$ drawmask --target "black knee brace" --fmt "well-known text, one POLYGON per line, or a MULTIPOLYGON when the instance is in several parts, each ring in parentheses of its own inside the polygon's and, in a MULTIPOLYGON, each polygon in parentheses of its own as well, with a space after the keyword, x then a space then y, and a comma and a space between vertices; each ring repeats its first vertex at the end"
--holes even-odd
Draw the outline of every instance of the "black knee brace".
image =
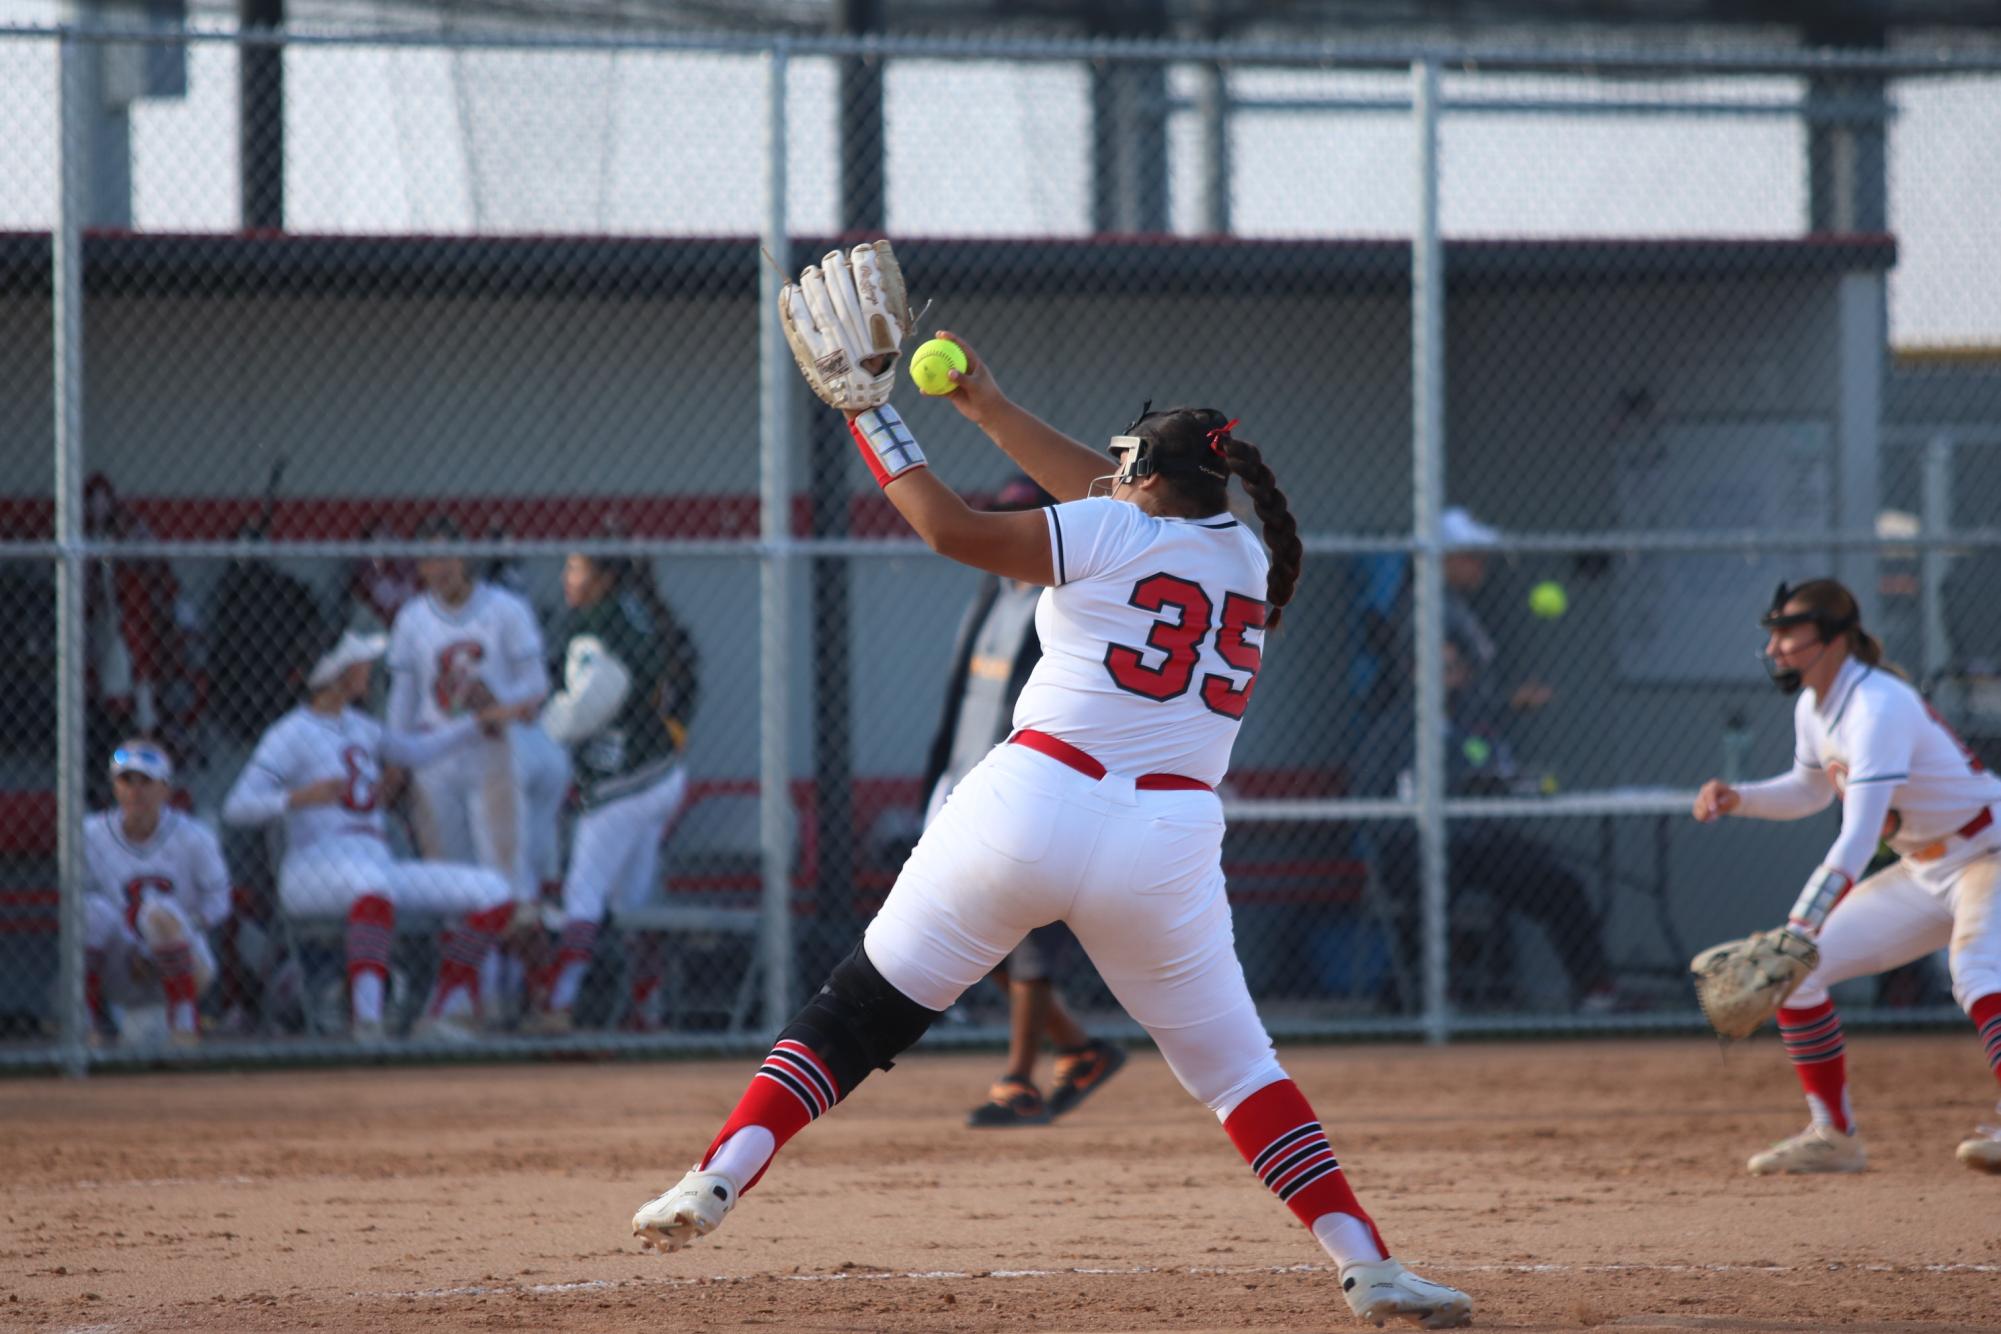
POLYGON ((913 1044, 940 1015, 903 995, 880 974, 860 944, 835 968, 824 986, 802 1009, 779 1036, 801 1042, 818 1054, 838 1081, 845 1096, 873 1069, 890 1070, 894 1058, 913 1044))

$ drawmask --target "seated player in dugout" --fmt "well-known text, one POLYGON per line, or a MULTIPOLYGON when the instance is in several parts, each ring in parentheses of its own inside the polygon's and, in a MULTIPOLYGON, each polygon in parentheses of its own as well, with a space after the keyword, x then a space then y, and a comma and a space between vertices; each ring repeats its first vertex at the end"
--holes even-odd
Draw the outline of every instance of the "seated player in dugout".
POLYGON ((1237 421, 1209 407, 1142 412, 1102 453, 1063 434, 1007 400, 978 354, 954 339, 949 402, 1060 503, 1037 512, 975 512, 930 471, 922 447, 887 399, 910 314, 900 271, 886 240, 827 255, 780 294, 782 319, 801 371, 822 400, 844 413, 862 459, 890 502, 933 551, 988 573, 1044 587, 1036 614, 1043 653, 1016 705, 1014 733, 976 764, 920 839, 863 939, 787 1026, 695 1167, 631 1218, 644 1245, 673 1251, 720 1226, 788 1141, 900 1055, 1036 927, 1058 919, 1070 926, 1120 1003, 1147 1030, 1184 1088, 1213 1111, 1258 1181, 1290 1209, 1338 1267, 1340 1294, 1355 1316, 1378 1324, 1395 1315, 1443 1329, 1471 1321, 1467 1294, 1419 1276, 1397 1260, 1352 1189, 1307 1098, 1280 1066, 1237 959, 1221 860, 1224 819, 1217 793, 1268 642, 1298 582, 1303 549, 1285 496, 1258 446, 1235 433, 1237 421), (1234 476, 1252 500, 1261 534, 1229 513, 1228 486, 1234 476))
MULTIPOLYGON (((1007 1069, 967 1117, 970 1127, 993 1128, 1045 1125, 1075 1109, 1123 1067, 1127 1054, 1115 1044, 1090 1036, 1075 1019, 1056 988, 1052 973, 1071 943, 1070 932, 1058 922, 1033 929, 991 976, 1010 1001, 1007 1069), (1056 1046, 1053 1086, 1046 1099, 1032 1077, 1045 1036, 1056 1046)), ((989 574, 982 580, 959 628, 945 690, 943 711, 929 753, 922 789, 928 796, 924 823, 931 824, 955 787, 988 752, 1011 734, 1015 704, 1042 652, 1034 621, 1042 590, 1037 585, 989 574)), ((991 509, 996 512, 1032 511, 1055 501, 1025 474, 1018 474, 998 491, 991 509)))
MULTIPOLYGON (((1538 924, 1564 968, 1570 1005, 1585 1013, 1609 1011, 1618 1004, 1600 914, 1583 882, 1545 843, 1509 828, 1506 821, 1487 819, 1450 822, 1447 851, 1452 896, 1476 890, 1490 896, 1498 907, 1538 924)), ((1469 695, 1475 679, 1474 653, 1457 634, 1448 634, 1442 647, 1446 700, 1445 748, 1447 793, 1456 797, 1509 795, 1528 782, 1497 720, 1469 715, 1469 695)), ((1406 782, 1413 763, 1414 715, 1410 689, 1391 695, 1389 706, 1373 720, 1351 764, 1351 773, 1357 795, 1390 797, 1406 782)), ((1417 953, 1418 854, 1415 835, 1400 824, 1375 831, 1384 882, 1404 906, 1401 947, 1410 959, 1417 953)))
POLYGON ((176 1045, 192 1045, 199 1041, 198 1003, 218 974, 208 934, 229 919, 232 886, 217 837, 207 826, 170 805, 175 767, 162 744, 137 737, 117 744, 107 764, 116 806, 89 816, 84 827, 86 993, 96 1038, 109 1041, 118 1035, 113 1008, 158 1003, 164 1006, 168 1039, 176 1045))

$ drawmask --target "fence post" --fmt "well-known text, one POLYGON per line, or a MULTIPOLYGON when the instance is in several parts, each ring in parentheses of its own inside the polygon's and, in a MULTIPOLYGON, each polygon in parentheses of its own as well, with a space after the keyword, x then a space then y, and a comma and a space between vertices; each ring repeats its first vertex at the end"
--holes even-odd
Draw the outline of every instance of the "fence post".
POLYGON ((1437 63, 1421 59, 1412 66, 1418 216, 1413 235, 1411 289, 1413 524, 1415 537, 1413 595, 1415 646, 1415 711, 1414 762, 1422 913, 1424 1015, 1427 1042, 1445 1042, 1450 1026, 1446 985, 1447 849, 1444 808, 1443 555, 1438 542, 1444 483, 1444 270, 1440 241, 1437 125, 1439 96, 1437 63))
MULTIPOLYGON (((760 827, 763 891, 763 1011, 765 1026, 775 1032, 791 1014, 792 953, 791 878, 796 828, 788 737, 791 689, 790 636, 793 594, 790 463, 793 452, 793 364, 779 318, 778 300, 783 277, 761 261, 758 297, 760 416, 760 521, 763 550, 760 574, 760 827)), ((789 266, 786 138, 788 47, 781 39, 772 46, 767 64, 766 212, 762 243, 776 264, 789 266)))
POLYGON ((83 231, 90 165, 86 62, 97 58, 97 49, 65 30, 58 45, 56 143, 58 171, 57 213, 51 233, 52 399, 54 414, 54 534, 59 552, 56 573, 57 752, 56 765, 58 885, 60 910, 58 1011, 62 1067, 71 1077, 87 1074, 90 1021, 85 999, 82 824, 84 818, 86 745, 83 690, 85 681, 84 584, 88 572, 83 547, 84 308, 83 231))

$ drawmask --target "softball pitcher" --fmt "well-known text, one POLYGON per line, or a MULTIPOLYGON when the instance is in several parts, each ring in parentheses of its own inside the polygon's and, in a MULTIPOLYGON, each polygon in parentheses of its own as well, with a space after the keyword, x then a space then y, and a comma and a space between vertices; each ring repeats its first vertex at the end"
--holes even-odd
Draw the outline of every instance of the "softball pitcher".
POLYGON ((396 911, 405 910, 463 914, 462 923, 442 940, 438 987, 421 1031, 442 1038, 462 1038, 478 1011, 479 969, 514 910, 508 883, 497 873, 479 866, 396 860, 389 850, 379 795, 382 762, 415 767, 443 759, 524 715, 532 705, 490 705, 422 735, 388 730, 353 706, 367 695, 372 661, 383 653, 382 639, 346 631, 314 661, 306 677, 308 701, 269 726, 224 802, 223 819, 245 827, 285 820, 286 847, 277 882, 283 911, 302 916, 347 916, 347 968, 354 1035, 379 1040, 396 911))
MULTIPOLYGON (((1800 819, 1842 802, 1841 832, 1821 864, 1813 871, 1782 929, 1707 951, 1695 961, 1698 976, 1751 957, 1757 985, 1769 986, 1781 1036, 1804 1089, 1812 1121, 1803 1132, 1749 1158, 1753 1174, 1862 1171, 1867 1161, 1848 1095, 1842 1028, 1828 989, 1841 982, 1886 971, 1943 948, 1948 949, 1954 997, 1974 1021, 1997 1079, 2001 1077, 2001 912, 1996 912, 1996 887, 2001 878, 2001 836, 1994 813, 2001 786, 1915 689, 1883 661, 1880 642, 1863 629, 1853 593, 1833 579, 1817 579, 1793 588, 1781 583, 1763 619, 1767 668, 1780 690, 1796 695, 1794 767, 1782 777, 1735 787, 1712 779, 1697 794, 1693 814, 1702 823, 1730 814, 1762 819, 1800 819), (1880 840, 1887 841, 1900 860, 1859 882, 1880 840)), ((1984 1126, 1957 1147, 1958 1160, 1976 1170, 2001 1173, 2001 1128, 1984 1126)))
POLYGON ((800 369, 823 400, 846 411, 861 455, 890 501, 934 551, 997 575, 1045 586, 1035 619, 1044 654, 1017 701, 1014 733, 966 776, 924 833, 863 940, 786 1028, 695 1170, 635 1214, 632 1229, 649 1245, 671 1251, 715 1229, 790 1137, 851 1093, 872 1069, 885 1068, 1037 925, 1066 921, 1126 1010, 1149 1030, 1182 1085, 1213 1110, 1259 1180, 1285 1203, 1338 1263, 1343 1294, 1355 1315, 1378 1323, 1395 1314, 1441 1329, 1470 1321, 1468 1296, 1403 1268, 1355 1197, 1307 1100, 1279 1065, 1236 960, 1221 862, 1223 816, 1216 792, 1260 668, 1264 637, 1293 595, 1302 554, 1293 516, 1261 452, 1212 408, 1145 411, 1100 454, 1011 404, 969 346, 950 401, 1060 503, 1038 512, 976 513, 927 469, 921 447, 886 399, 909 310, 887 241, 830 254, 781 294, 781 310, 800 369), (1228 481, 1241 481, 1263 526, 1264 543, 1228 511, 1228 481))
POLYGON ((109 770, 117 807, 91 816, 84 826, 86 994, 99 1032, 110 1031, 109 1005, 159 999, 165 1003, 170 1040, 182 1046, 198 1042, 197 1003, 218 972, 206 934, 229 918, 231 886, 220 846, 211 829, 167 805, 174 772, 170 757, 156 742, 135 739, 122 742, 111 755, 109 770))

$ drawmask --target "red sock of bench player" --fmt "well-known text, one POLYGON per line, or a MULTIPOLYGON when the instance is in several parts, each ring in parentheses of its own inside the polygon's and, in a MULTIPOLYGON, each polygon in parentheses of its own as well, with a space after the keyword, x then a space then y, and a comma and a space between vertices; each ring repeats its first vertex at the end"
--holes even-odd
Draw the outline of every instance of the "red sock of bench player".
POLYGON ((664 935, 658 932, 646 932, 638 934, 628 962, 632 973, 628 1012, 640 1026, 650 1022, 654 997, 660 989, 664 977, 666 960, 666 943, 664 935))
POLYGON ((1390 1253, 1374 1223, 1356 1198, 1307 1099, 1290 1079, 1281 1079, 1258 1090, 1232 1110, 1222 1125, 1236 1147, 1262 1181, 1314 1234, 1337 1260, 1386 1258, 1390 1253), (1372 1241, 1377 1254, 1356 1253, 1372 1241))
POLYGON ((700 1162, 700 1170, 717 1171, 739 1183, 739 1196, 756 1184, 776 1153, 789 1139, 840 1101, 845 1093, 825 1063, 803 1042, 781 1037, 753 1077, 750 1084, 700 1162))
POLYGON ((1806 1096, 1814 1125, 1825 1125, 1843 1133, 1853 1133, 1854 1123, 1846 1087, 1845 1048, 1839 1016, 1831 999, 1807 1009, 1783 1007, 1777 1013, 1777 1024, 1786 1053, 1793 1063, 1806 1096))
POLYGON ((349 909, 345 945, 351 1012, 356 1024, 379 1025, 383 1020, 383 1010, 394 927, 394 908, 389 898, 368 893, 356 899, 349 909))
POLYGON ((514 905, 509 903, 466 915, 461 926, 446 930, 441 937, 437 994, 431 1013, 441 1016, 476 1016, 479 1009, 481 968, 499 936, 513 917, 514 905))
POLYGON ((1997 1079, 2001 1081, 2001 991, 1975 999, 1967 1009, 1983 1044, 1986 1057, 1997 1079))
POLYGON ((184 941, 177 944, 157 947, 154 951, 154 962, 159 975, 169 1028, 176 1032, 194 1032, 197 1028, 196 1006, 197 990, 192 947, 184 941))

